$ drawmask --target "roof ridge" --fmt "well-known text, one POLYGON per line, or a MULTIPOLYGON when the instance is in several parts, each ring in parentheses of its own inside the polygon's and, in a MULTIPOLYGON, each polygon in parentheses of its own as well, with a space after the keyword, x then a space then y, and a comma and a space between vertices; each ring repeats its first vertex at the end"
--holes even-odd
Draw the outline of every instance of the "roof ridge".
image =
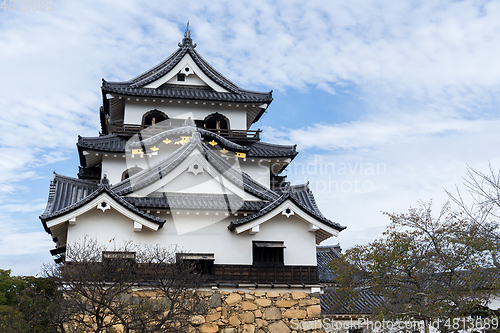
POLYGON ((296 144, 292 145, 275 144, 273 143, 261 141, 258 141, 254 143, 253 142, 252 146, 255 145, 263 145, 272 147, 287 148, 293 148, 295 149, 297 145, 296 144))
MULTIPOLYGON (((188 142, 177 149, 165 158, 166 159, 161 160, 149 168, 143 170, 132 176, 113 185, 112 187, 120 196, 134 192, 134 189, 131 184, 133 181, 138 180, 136 184, 140 187, 137 189, 141 189, 153 183, 162 177, 163 171, 165 169, 173 169, 178 166, 184 158, 181 157, 189 154, 194 149, 193 144, 193 140, 189 140, 188 142), (155 173, 155 177, 148 178, 148 176, 154 168, 159 170, 155 173), (139 180, 144 177, 145 184, 141 184, 139 180)), ((168 174, 171 170, 166 173, 168 174)))
POLYGON ((105 192, 113 198, 113 199, 126 208, 143 217, 162 226, 166 221, 143 211, 137 208, 122 198, 117 194, 107 185, 99 185, 97 189, 90 194, 84 198, 74 203, 55 212, 48 214, 43 214, 39 217, 44 223, 45 227, 45 221, 55 217, 63 215, 73 210, 86 204, 94 199, 103 192, 105 192))
MULTIPOLYGON (((149 168, 143 170, 127 179, 116 184, 111 187, 121 195, 125 195, 152 184, 161 178, 164 174, 168 174, 174 169, 197 147, 203 152, 208 162, 216 168, 217 172, 223 174, 232 182, 237 185, 241 185, 244 190, 262 199, 271 200, 279 196, 271 190, 254 180, 243 172, 235 170, 233 166, 225 161, 220 157, 201 141, 201 132, 204 131, 193 126, 194 131, 191 132, 194 139, 190 140, 165 158, 149 168), (130 184, 135 182, 135 189, 130 184), (152 170, 154 170, 153 176, 151 176, 152 170), (241 181, 239 178, 241 174, 241 181)), ((138 142, 133 144, 141 145, 138 142)), ((212 133, 207 130, 206 133, 212 133)))
MULTIPOLYGON (((291 186, 287 187, 279 198, 275 200, 255 214, 246 217, 242 219, 238 219, 233 221, 229 224, 228 229, 232 231, 238 226, 245 224, 255 219, 268 213, 274 209, 286 200, 289 199, 296 204, 302 209, 311 215, 327 225, 336 229, 340 231, 346 228, 346 227, 340 225, 339 223, 331 221, 324 216, 320 212, 310 208, 301 200, 294 194, 296 193, 291 186)), ((309 195, 309 188, 307 182, 307 192, 309 195)))
MULTIPOLYGON (((267 200, 272 200, 277 197, 279 197, 277 193, 269 189, 263 185, 256 181, 247 174, 240 170, 242 178, 244 190, 249 190, 249 192, 267 200), (250 187, 248 183, 249 183, 255 187, 250 187), (244 184, 246 180, 247 184, 244 184)), ((202 146, 207 155, 207 159, 209 155, 216 160, 214 161, 208 161, 216 166, 217 166, 216 162, 220 163, 225 169, 230 171, 230 173, 234 173, 239 172, 231 165, 225 161, 209 148, 205 145, 202 146)), ((233 177, 233 182, 235 182, 237 177, 233 174, 230 175, 233 177)), ((219 169, 218 172, 222 173, 219 169)))
POLYGON ((54 180, 52 181, 56 181, 60 179, 76 183, 80 183, 97 187, 97 185, 95 182, 87 180, 62 175, 55 172, 54 173, 54 180))

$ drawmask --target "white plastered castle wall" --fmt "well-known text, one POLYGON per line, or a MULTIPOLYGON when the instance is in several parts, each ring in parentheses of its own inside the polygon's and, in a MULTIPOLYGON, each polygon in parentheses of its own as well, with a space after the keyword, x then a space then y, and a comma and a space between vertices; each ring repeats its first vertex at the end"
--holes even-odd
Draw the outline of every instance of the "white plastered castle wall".
POLYGON ((270 189, 270 162, 267 160, 265 160, 258 158, 253 159, 254 161, 252 162, 252 158, 249 158, 245 161, 240 161, 240 165, 241 171, 246 173, 255 180, 270 189))
MULTIPOLYGON (((186 101, 179 101, 161 98, 143 98, 137 97, 125 102, 124 124, 141 124, 144 114, 149 111, 156 109, 164 113, 170 118, 177 118, 186 119, 189 114, 195 120, 203 120, 209 115, 217 112, 223 115, 229 119, 231 129, 240 130, 247 130, 247 115, 243 104, 238 107, 234 104, 230 107, 223 104, 222 106, 216 102, 190 101, 188 105, 186 101)), ((168 119, 165 124, 168 125, 168 119)))
POLYGON ((114 155, 103 156, 102 161, 102 173, 101 178, 105 173, 110 183, 111 184, 115 184, 121 181, 122 174, 127 168, 127 164, 125 158, 121 157, 122 155, 121 153, 118 158, 113 156, 114 155))
MULTIPOLYGON (((314 232, 309 232, 307 224, 296 217, 277 216, 261 225, 259 233, 252 235, 245 233, 238 235, 226 229, 231 219, 242 218, 241 214, 237 217, 226 217, 222 220, 212 212, 207 215, 201 211, 197 216, 195 211, 187 215, 185 211, 168 215, 164 211, 157 215, 167 220, 164 227, 155 232, 143 227, 141 232, 133 232, 134 222, 111 208, 103 212, 97 209, 93 209, 77 217, 76 224, 68 226, 68 246, 86 236, 96 239, 112 251, 114 244, 118 247, 127 241, 131 241, 135 244, 158 244, 163 247, 176 246, 182 250, 194 253, 214 253, 216 264, 252 264, 252 241, 284 241, 285 247, 285 265, 316 265, 316 252, 314 232), (178 234, 178 229, 187 232, 178 234)), ((224 217, 224 212, 219 213, 224 217)))

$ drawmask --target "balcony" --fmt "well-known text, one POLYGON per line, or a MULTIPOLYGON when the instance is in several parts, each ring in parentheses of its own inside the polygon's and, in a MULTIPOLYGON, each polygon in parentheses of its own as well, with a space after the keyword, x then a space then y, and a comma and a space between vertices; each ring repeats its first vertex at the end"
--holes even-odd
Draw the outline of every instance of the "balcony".
POLYGON ((318 284, 318 274, 316 266, 265 266, 243 265, 214 265, 214 272, 213 276, 215 281, 223 283, 249 283, 266 284, 270 283, 277 284, 318 284))
MULTIPOLYGON (((149 137, 171 129, 177 128, 179 126, 172 126, 156 125, 152 126, 148 125, 124 124, 117 125, 109 125, 108 130, 110 134, 125 135, 129 135, 131 136, 141 132, 143 136, 149 137)), ((207 129, 207 130, 217 134, 231 141, 240 142, 256 142, 260 140, 260 136, 261 130, 243 130, 221 129, 207 129)))

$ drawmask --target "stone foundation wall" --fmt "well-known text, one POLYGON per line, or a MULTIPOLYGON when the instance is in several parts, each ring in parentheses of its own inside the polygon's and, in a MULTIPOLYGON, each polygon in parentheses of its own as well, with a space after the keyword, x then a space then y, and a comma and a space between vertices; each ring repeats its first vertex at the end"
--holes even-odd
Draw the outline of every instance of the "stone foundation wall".
POLYGON ((199 291, 209 306, 208 314, 192 316, 190 320, 192 333, 294 333, 303 332, 314 333, 323 332, 320 328, 321 310, 319 296, 299 291, 282 292, 276 291, 199 291))

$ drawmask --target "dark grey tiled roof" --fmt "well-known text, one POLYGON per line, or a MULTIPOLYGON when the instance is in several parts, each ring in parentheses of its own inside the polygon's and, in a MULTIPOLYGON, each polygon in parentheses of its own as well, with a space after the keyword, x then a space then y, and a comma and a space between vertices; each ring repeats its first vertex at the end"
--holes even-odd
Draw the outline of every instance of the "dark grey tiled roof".
POLYGON ((85 198, 98 189, 98 185, 94 182, 74 178, 60 175, 55 173, 53 179, 50 184, 49 196, 46 208, 42 216, 49 216, 85 198))
POLYGON ((295 157, 298 153, 296 150, 296 145, 290 146, 292 145, 280 145, 262 142, 257 142, 250 145, 250 150, 246 156, 253 157, 266 157, 270 158, 277 157, 291 157, 291 158, 295 157))
MULTIPOLYGON (((248 146, 243 146, 235 143, 213 132, 203 129, 195 128, 202 136, 204 140, 209 141, 213 140, 217 141, 220 146, 229 150, 247 153, 247 157, 279 158, 294 157, 298 154, 295 145, 277 145, 268 143, 260 142, 253 143, 248 146)), ((83 158, 82 151, 85 149, 108 152, 125 152, 126 145, 128 137, 113 135, 105 135, 98 137, 79 137, 77 145, 80 152, 81 158, 83 158)), ((148 146, 152 146, 158 142, 160 142, 170 135, 182 134, 191 135, 193 131, 193 127, 187 126, 177 128, 160 133, 144 140, 143 143, 148 146)))
POLYGON ((236 211, 258 211, 269 203, 268 202, 258 201, 246 201, 236 196, 225 195, 203 194, 177 193, 167 193, 163 196, 153 197, 124 197, 124 199, 137 207, 143 208, 172 209, 170 208, 185 209, 199 209, 236 211))
POLYGON ((197 147, 200 151, 204 152, 205 157, 208 161, 217 171, 236 185, 259 198, 265 200, 272 201, 279 197, 277 194, 254 180, 246 174, 238 171, 202 143, 199 133, 193 132, 192 139, 166 158, 150 168, 142 171, 125 180, 115 184, 112 188, 120 195, 125 195, 143 188, 156 182, 177 167, 197 147))
POLYGON ((339 231, 343 231, 346 227, 340 225, 340 224, 331 221, 322 215, 317 206, 313 195, 307 184, 303 185, 292 186, 285 190, 282 195, 267 206, 255 214, 252 215, 245 218, 236 220, 230 223, 228 227, 231 231, 240 226, 250 222, 270 212, 281 204, 286 200, 289 199, 306 212, 323 223, 339 231))
POLYGON ((334 259, 340 258, 341 254, 341 249, 339 245, 327 245, 323 246, 316 246, 317 258, 318 276, 320 282, 331 283, 335 279, 335 274, 329 267, 330 262, 334 259))
MULTIPOLYGON (((201 57, 198 52, 194 49, 197 44, 193 44, 191 38, 188 37, 183 39, 182 44, 179 44, 179 49, 158 65, 138 76, 126 82, 107 82, 103 79, 102 89, 104 93, 111 92, 127 95, 146 96, 153 96, 169 98, 196 99, 242 102, 268 103, 272 102, 272 91, 267 93, 244 90, 226 78, 201 57), (228 93, 219 93, 212 90, 179 86, 174 87, 164 86, 154 89, 142 87, 160 78, 173 69, 182 59, 186 54, 190 55, 196 64, 209 78, 228 91, 228 93)), ((261 114, 259 114, 253 121, 257 121, 261 114)))
POLYGON ((323 291, 325 292, 320 296, 320 300, 322 315, 346 314, 372 314, 375 309, 384 305, 384 298, 380 296, 375 295, 369 290, 360 291, 358 297, 351 299, 343 299, 342 304, 338 304, 338 296, 336 293, 334 288, 330 288, 323 291))
POLYGON ((105 136, 93 137, 84 137, 78 136, 77 148, 82 148, 100 151, 115 152, 124 152, 126 143, 129 138, 121 136, 113 135, 103 135, 105 136))
POLYGON ((126 201, 110 189, 108 185, 96 185, 95 183, 87 181, 59 175, 56 174, 53 181, 51 183, 48 202, 46 209, 40 217, 46 231, 50 233, 50 231, 47 227, 46 222, 51 219, 65 214, 74 210, 82 206, 91 201, 99 195, 104 192, 111 196, 117 202, 129 210, 154 223, 159 224, 161 228, 165 221, 144 212, 126 201))
POLYGON ((273 100, 270 94, 261 96, 257 96, 248 94, 243 94, 220 92, 210 89, 196 88, 181 86, 166 86, 164 85, 158 88, 134 88, 117 84, 109 83, 103 80, 102 89, 105 93, 113 93, 130 96, 167 98, 184 99, 197 100, 220 101, 246 103, 269 103, 273 100))

